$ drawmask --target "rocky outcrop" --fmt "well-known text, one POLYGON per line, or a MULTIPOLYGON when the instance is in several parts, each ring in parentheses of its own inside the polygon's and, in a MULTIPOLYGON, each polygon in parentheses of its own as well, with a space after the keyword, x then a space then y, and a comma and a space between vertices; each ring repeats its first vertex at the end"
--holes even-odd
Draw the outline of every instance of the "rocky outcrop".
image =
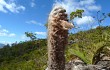
POLYGON ((110 69, 110 60, 102 60, 104 61, 100 61, 96 64, 98 65, 106 67, 109 67, 110 69))
POLYGON ((86 65, 83 61, 79 60, 74 60, 76 61, 72 61, 66 64, 65 67, 66 69, 64 70, 110 70, 110 61, 100 61, 95 65, 86 65))

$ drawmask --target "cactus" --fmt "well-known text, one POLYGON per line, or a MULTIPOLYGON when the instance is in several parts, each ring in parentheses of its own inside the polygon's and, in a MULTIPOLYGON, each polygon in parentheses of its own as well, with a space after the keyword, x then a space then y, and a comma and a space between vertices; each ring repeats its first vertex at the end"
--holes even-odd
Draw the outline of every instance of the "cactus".
POLYGON ((49 15, 48 22, 48 66, 47 70, 64 70, 65 68, 65 52, 64 54, 65 50, 65 46, 67 45, 68 37, 68 30, 72 28, 73 27, 75 26, 73 24, 68 22, 66 11, 63 7, 56 5, 55 5, 49 15))

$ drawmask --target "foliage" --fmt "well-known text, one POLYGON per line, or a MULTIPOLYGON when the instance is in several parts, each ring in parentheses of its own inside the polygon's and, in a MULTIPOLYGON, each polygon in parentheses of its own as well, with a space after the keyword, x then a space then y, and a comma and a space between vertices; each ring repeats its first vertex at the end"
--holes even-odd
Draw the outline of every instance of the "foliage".
POLYGON ((30 32, 25 32, 25 35, 31 39, 32 41, 36 40, 36 34, 32 33, 33 32, 28 33, 30 32))
POLYGON ((104 52, 103 53, 105 53, 110 56, 110 54, 105 51, 103 51, 104 49, 104 48, 109 47, 110 47, 110 41, 109 43, 110 39, 109 31, 110 27, 106 26, 108 27, 100 27, 100 29, 92 29, 88 31, 82 31, 72 35, 72 33, 69 37, 69 40, 71 40, 75 41, 73 44, 69 45, 67 49, 69 50, 66 50, 67 58, 66 56, 67 61, 70 61, 71 59, 72 57, 71 54, 72 56, 73 55, 74 58, 74 55, 80 58, 81 59, 86 63, 89 64, 93 64, 98 61, 99 61, 98 59, 98 55, 99 57, 101 52, 102 53, 102 51, 104 52), (71 56, 71 57, 70 59, 70 56, 71 56))
POLYGON ((75 12, 71 12, 70 16, 70 20, 74 19, 75 17, 82 18, 82 13, 85 11, 83 10, 79 10, 78 8, 75 12))
MULTIPOLYGON (((38 39, 40 40, 32 41, 22 42, 21 44, 21 42, 15 45, 14 45, 11 46, 7 45, 4 47, 0 49, 0 70, 20 70, 18 69, 25 70, 34 70, 32 69, 36 70, 36 68, 40 68, 43 66, 41 65, 41 67, 37 67, 36 63, 35 60, 39 60, 39 61, 37 64, 39 64, 39 62, 40 64, 44 64, 43 60, 42 59, 47 60, 46 59, 46 56, 48 55, 44 55, 46 51, 46 48, 44 48, 46 45, 46 39, 38 39), (42 63, 40 63, 40 61, 41 59, 42 61, 41 62, 42 63)), ((45 64, 46 64, 46 62, 45 60, 45 64)), ((41 69, 37 69, 39 70, 41 69)))
POLYGON ((93 57, 92 58, 92 64, 96 64, 99 60, 100 62, 100 54, 105 46, 106 46, 106 42, 101 42, 95 45, 97 47, 98 45, 98 47, 94 53, 93 57))

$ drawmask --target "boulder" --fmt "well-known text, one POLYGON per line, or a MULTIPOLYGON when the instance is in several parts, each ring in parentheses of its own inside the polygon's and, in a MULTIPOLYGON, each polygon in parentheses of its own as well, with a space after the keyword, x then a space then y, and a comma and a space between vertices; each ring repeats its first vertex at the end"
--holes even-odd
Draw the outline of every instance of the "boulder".
POLYGON ((95 65, 86 65, 83 61, 79 60, 74 60, 76 61, 71 61, 68 63, 66 63, 65 68, 65 70, 110 70, 110 61, 100 61, 95 65))

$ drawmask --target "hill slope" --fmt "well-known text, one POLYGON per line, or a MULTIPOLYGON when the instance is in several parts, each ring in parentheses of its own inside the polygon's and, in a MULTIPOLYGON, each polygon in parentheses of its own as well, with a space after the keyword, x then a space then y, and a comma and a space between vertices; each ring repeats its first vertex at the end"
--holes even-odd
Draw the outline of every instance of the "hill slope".
MULTIPOLYGON (((47 66, 47 46, 45 38, 44 40, 40 39, 42 40, 38 40, 31 42, 33 41, 23 42, 18 44, 14 44, 10 47, 11 46, 7 46, 1 49, 0 50, 0 70, 44 70, 47 66)), ((66 48, 66 62, 67 62, 74 59, 75 58, 74 55, 78 56, 80 58, 85 62, 88 64, 92 64, 94 60, 94 56, 95 56, 97 52, 101 52, 99 51, 96 50, 102 47, 104 47, 104 49, 102 52, 108 54, 106 55, 110 56, 109 51, 108 52, 106 48, 107 47, 110 47, 110 27, 102 27, 100 28, 93 29, 86 31, 81 32, 83 31, 81 31, 75 34, 70 34, 69 37, 69 43, 67 47, 66 48), (105 49, 106 49, 106 51, 104 51, 105 49)))

